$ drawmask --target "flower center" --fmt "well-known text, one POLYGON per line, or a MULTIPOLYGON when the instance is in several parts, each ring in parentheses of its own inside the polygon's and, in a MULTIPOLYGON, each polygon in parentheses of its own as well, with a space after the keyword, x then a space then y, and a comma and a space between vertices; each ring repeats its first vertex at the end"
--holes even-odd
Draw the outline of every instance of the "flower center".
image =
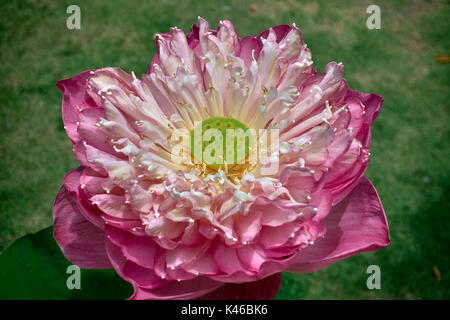
POLYGON ((217 171, 222 168, 227 174, 240 175, 250 164, 248 160, 253 142, 253 138, 251 130, 241 122, 232 118, 218 117, 214 117, 203 121, 196 126, 190 133, 191 151, 192 158, 194 163, 201 166, 206 167, 213 171, 217 171))

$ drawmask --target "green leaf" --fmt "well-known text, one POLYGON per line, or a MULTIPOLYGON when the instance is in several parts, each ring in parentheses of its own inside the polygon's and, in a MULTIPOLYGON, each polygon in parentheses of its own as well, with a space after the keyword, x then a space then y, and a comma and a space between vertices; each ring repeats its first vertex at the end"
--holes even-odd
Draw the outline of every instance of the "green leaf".
POLYGON ((72 265, 62 254, 52 235, 53 228, 49 227, 34 234, 27 235, 17 240, 0 255, 0 299, 82 299, 86 300, 93 299, 127 299, 132 293, 132 288, 130 284, 118 276, 114 270, 95 270, 81 269, 80 278, 80 289, 75 288, 71 290, 67 287, 68 278, 74 275, 74 271, 68 272, 67 268, 72 265))

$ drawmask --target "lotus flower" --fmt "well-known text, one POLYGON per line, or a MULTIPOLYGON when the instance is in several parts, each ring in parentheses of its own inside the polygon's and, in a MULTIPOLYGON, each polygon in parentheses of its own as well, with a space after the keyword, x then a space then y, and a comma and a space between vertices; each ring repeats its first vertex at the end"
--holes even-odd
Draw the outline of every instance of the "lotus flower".
MULTIPOLYGON (((271 299, 280 289, 281 272, 309 273, 361 252, 383 248, 390 243, 387 222, 381 202, 371 182, 363 176, 369 161, 370 128, 382 105, 382 98, 375 94, 365 94, 350 90, 342 76, 343 64, 330 62, 323 73, 314 72, 310 51, 303 41, 301 31, 294 25, 279 25, 254 36, 239 38, 231 21, 221 21, 216 31, 210 29, 206 20, 199 18, 199 25, 194 25, 187 36, 178 28, 171 28, 169 33, 156 35, 157 51, 147 72, 140 79, 117 68, 106 68, 88 71, 56 83, 63 93, 62 114, 66 131, 74 146, 74 154, 82 166, 66 175, 54 204, 54 237, 68 260, 82 268, 112 268, 135 288, 131 299, 271 299), (215 162, 197 161, 192 148, 177 148, 178 132, 189 132, 191 138, 195 128, 212 126, 250 131, 276 129, 278 133, 278 149, 269 151, 264 163, 237 163, 235 158, 215 162)), ((233 143, 232 150, 243 149, 242 144, 233 143)), ((248 158, 250 148, 245 145, 244 159, 248 158)), ((200 143, 200 151, 207 149, 200 143)))

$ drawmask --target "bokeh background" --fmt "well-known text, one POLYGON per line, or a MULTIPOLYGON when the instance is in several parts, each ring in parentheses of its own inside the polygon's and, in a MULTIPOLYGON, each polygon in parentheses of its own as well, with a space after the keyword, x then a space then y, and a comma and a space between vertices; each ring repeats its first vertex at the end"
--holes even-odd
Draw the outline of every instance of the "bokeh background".
POLYGON ((315 68, 320 73, 329 61, 342 62, 345 66, 344 73, 350 88, 364 92, 375 92, 384 97, 384 104, 372 130, 371 163, 366 174, 374 183, 384 204, 390 227, 392 244, 387 249, 358 255, 317 272, 304 275, 284 274, 279 299, 450 299, 450 236, 449 105, 450 65, 446 56, 450 54, 450 1, 342 1, 334 0, 312 1, 288 0, 283 1, 213 0, 126 0, 86 1, 12 0, 0 3, 0 252, 22 235, 39 230, 52 224, 51 209, 54 198, 66 172, 79 166, 72 154, 72 146, 64 131, 61 119, 61 94, 55 85, 58 80, 72 76, 86 69, 115 66, 138 75, 145 73, 155 51, 154 34, 167 32, 170 26, 177 26, 187 32, 199 15, 207 19, 214 29, 223 18, 232 20, 240 36, 255 35, 274 25, 295 23, 302 29, 305 41, 312 51, 315 68), (67 8, 71 3, 81 7, 81 30, 68 30, 66 26, 67 8), (368 30, 366 9, 371 3, 381 7, 381 30, 368 30), (367 290, 367 267, 374 264, 381 268, 381 290, 367 290))

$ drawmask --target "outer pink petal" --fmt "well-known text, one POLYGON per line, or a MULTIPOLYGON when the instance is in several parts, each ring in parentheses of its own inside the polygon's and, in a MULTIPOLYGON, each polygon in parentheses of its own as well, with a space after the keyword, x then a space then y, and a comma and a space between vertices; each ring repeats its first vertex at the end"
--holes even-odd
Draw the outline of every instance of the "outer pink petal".
POLYGON ((60 81, 56 84, 63 94, 62 111, 62 116, 64 124, 65 125, 67 134, 73 143, 79 142, 80 138, 77 132, 78 112, 77 108, 84 103, 95 105, 86 90, 86 82, 90 74, 90 70, 81 73, 72 78, 65 79, 60 81))
POLYGON ((90 269, 101 269, 112 268, 105 250, 104 232, 85 219, 85 218, 80 212, 65 186, 62 186, 59 191, 55 200, 53 208, 54 226, 54 237, 61 249, 65 257, 74 264, 81 268, 90 269))
POLYGON ((155 272, 151 269, 146 269, 138 266, 124 257, 121 249, 106 238, 106 247, 109 257, 114 268, 119 275, 126 280, 132 283, 135 291, 130 299, 142 300, 153 299, 159 300, 172 299, 192 299, 206 294, 217 289, 224 284, 205 277, 197 277, 191 280, 181 281, 169 281, 155 278, 155 272))
POLYGON ((94 208, 85 201, 80 193, 80 179, 82 174, 85 169, 82 165, 78 169, 70 172, 64 177, 63 181, 63 185, 67 190, 80 213, 90 222, 99 228, 103 230, 104 228, 104 222, 100 215, 100 211, 94 208), (96 213, 93 209, 97 210, 96 213))
POLYGON ((277 294, 281 286, 281 273, 278 273, 258 281, 238 284, 228 283, 216 290, 199 298, 202 300, 266 300, 273 299, 277 294))
POLYGON ((327 230, 324 238, 317 240, 315 244, 299 252, 299 253, 287 270, 288 272, 305 273, 312 272, 325 267, 333 263, 361 252, 370 251, 386 247, 390 244, 389 231, 385 213, 376 190, 368 179, 364 177, 350 194, 341 202, 333 208, 330 214, 322 221, 327 230))

